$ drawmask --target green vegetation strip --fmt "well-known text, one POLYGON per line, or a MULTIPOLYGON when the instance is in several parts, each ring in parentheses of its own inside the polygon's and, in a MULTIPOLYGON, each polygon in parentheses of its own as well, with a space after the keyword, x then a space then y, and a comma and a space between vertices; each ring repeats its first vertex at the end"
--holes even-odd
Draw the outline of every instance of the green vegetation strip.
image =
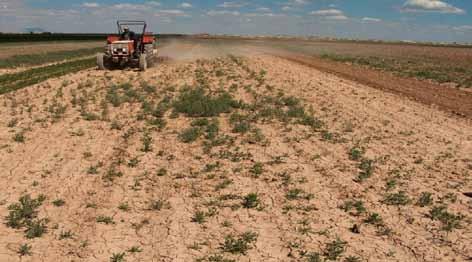
POLYGON ((18 55, 12 56, 0 61, 0 68, 12 68, 22 66, 30 66, 39 65, 61 61, 65 60, 69 60, 81 57, 92 55, 98 52, 103 51, 103 47, 99 47, 97 48, 88 48, 82 49, 61 51, 55 52, 48 52, 36 54, 18 55))
POLYGON ((0 75, 0 94, 4 94, 10 92, 32 85, 39 83, 53 77, 59 77, 65 75, 69 73, 80 71, 95 66, 96 58, 87 58, 85 59, 78 60, 37 68, 32 69, 17 73, 10 74, 0 75))

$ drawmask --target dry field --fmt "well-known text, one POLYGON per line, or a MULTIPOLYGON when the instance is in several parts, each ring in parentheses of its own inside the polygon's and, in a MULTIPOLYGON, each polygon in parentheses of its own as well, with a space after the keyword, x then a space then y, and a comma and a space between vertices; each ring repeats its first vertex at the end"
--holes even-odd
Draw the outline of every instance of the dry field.
POLYGON ((65 51, 69 51, 86 48, 94 48, 103 46, 103 41, 80 41, 76 42, 68 41, 59 41, 55 42, 40 42, 10 43, 0 43, 0 59, 4 59, 12 56, 19 55, 28 55, 44 53, 50 52, 65 51))
POLYGON ((3 182, 0 192, 0 261, 377 261, 467 261, 472 259, 472 199, 465 194, 472 191, 472 131, 470 118, 451 114, 450 110, 407 98, 401 93, 374 87, 318 70, 319 64, 302 63, 274 53, 273 49, 262 50, 248 45, 209 45, 199 42, 169 42, 160 51, 165 61, 143 73, 132 70, 104 72, 88 69, 0 95, 0 178, 3 182))

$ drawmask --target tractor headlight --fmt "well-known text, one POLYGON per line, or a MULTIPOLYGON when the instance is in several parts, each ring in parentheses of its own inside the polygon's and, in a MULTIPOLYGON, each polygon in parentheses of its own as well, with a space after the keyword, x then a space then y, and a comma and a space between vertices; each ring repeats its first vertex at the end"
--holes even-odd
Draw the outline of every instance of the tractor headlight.
POLYGON ((114 48, 113 51, 116 52, 117 52, 117 48, 114 48))

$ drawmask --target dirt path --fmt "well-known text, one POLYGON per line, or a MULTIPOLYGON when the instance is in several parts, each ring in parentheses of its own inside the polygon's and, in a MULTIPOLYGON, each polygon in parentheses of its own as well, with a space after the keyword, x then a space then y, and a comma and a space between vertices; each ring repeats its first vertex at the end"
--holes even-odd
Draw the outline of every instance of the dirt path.
MULTIPOLYGON (((215 261, 308 261, 317 257, 374 261, 465 261, 472 256, 471 200, 461 193, 472 191, 472 135, 471 122, 403 97, 319 71, 309 66, 264 54, 252 54, 242 58, 220 56, 229 52, 224 49, 189 45, 168 47, 163 53, 174 60, 142 73, 131 70, 106 72, 88 70, 31 87, 0 97, 0 179, 5 182, 0 193, 0 216, 5 217, 9 214, 8 206, 25 194, 44 194, 46 199, 38 209, 38 218, 48 218, 47 232, 38 238, 27 239, 23 230, 0 225, 0 261, 107 261, 124 255, 126 261, 215 261), (183 143, 183 131, 196 126, 195 118, 176 113, 167 100, 178 100, 186 86, 201 85, 215 97, 224 90, 244 104, 208 119, 218 119, 217 132, 207 126, 197 130, 202 134, 193 142, 183 143), (31 246, 31 254, 20 257, 18 251, 23 243, 31 246), (64 201, 63 205, 53 204, 59 199, 64 201)), ((238 54, 247 52, 244 46, 232 51, 238 54)))

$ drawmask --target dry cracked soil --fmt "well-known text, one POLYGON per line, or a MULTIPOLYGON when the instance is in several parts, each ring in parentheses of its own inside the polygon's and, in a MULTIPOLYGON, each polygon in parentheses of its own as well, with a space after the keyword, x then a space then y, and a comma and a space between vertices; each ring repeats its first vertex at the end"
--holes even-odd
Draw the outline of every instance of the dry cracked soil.
POLYGON ((207 47, 175 44, 163 49, 162 54, 170 58, 143 73, 132 70, 102 72, 90 69, 0 96, 0 177, 2 184, 0 194, 0 261, 466 261, 472 259, 471 199, 463 193, 472 191, 472 130, 470 120, 456 117, 432 107, 320 71, 295 62, 265 54, 250 53, 243 49, 231 50, 232 55, 207 47))

